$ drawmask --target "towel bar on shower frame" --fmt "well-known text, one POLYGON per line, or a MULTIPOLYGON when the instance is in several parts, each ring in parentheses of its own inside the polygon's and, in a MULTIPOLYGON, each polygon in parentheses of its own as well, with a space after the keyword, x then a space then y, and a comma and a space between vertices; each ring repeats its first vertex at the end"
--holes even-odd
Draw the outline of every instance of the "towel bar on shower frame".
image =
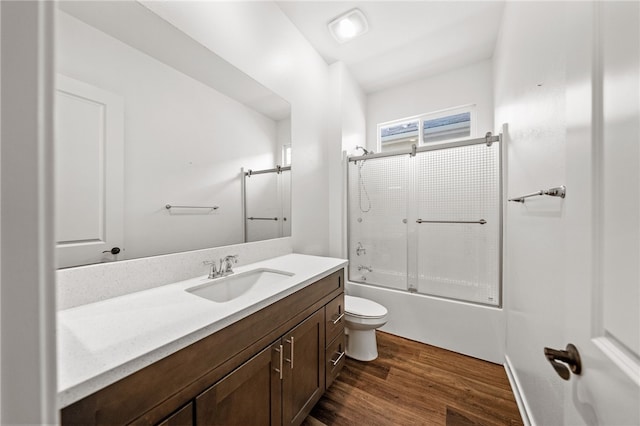
POLYGON ((176 205, 166 204, 165 207, 168 211, 174 208, 197 209, 206 209, 215 210, 219 209, 219 206, 194 206, 180 205, 176 205))
POLYGON ((418 219, 417 218, 416 223, 420 224, 423 223, 438 223, 455 224, 459 223, 466 224, 478 224, 483 225, 487 223, 485 219, 481 219, 477 221, 457 221, 435 220, 426 220, 418 219))

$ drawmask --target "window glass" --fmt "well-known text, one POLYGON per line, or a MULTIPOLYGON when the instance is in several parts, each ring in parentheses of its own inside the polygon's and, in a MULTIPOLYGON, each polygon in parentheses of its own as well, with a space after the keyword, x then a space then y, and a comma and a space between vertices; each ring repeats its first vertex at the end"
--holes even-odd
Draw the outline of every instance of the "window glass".
POLYGON ((423 144, 425 144, 447 140, 469 137, 471 133, 471 116, 470 112, 466 112, 432 119, 424 120, 422 128, 423 130, 423 144))
POLYGON ((381 127, 380 131, 381 151, 389 151, 407 148, 410 148, 412 144, 418 144, 419 134, 419 120, 404 122, 381 127))
POLYGON ((282 146, 282 165, 283 167, 290 166, 291 164, 291 145, 287 144, 282 146))
POLYGON ((411 149, 411 145, 422 146, 434 143, 438 143, 469 138, 475 135, 475 113, 475 105, 467 105, 434 112, 378 124, 378 137, 380 152, 411 149))

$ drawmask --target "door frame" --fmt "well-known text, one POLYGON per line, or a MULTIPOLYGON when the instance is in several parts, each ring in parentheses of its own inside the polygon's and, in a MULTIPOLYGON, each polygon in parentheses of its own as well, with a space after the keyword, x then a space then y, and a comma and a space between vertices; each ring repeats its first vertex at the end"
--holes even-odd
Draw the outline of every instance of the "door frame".
POLYGON ((26 2, 0 2, 1 60, 1 169, 0 272, 1 355, 0 372, 2 378, 0 411, 0 424, 54 424, 58 422, 56 370, 56 337, 53 212, 53 131, 55 3, 43 0, 26 2))

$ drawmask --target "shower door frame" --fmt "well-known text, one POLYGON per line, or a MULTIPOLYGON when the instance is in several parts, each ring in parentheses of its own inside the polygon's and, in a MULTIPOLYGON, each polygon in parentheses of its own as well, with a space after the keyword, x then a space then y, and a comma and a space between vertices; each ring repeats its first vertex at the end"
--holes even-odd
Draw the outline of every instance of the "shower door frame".
MULTIPOLYGON (((350 263, 348 269, 348 281, 394 291, 457 302, 498 309, 502 309, 503 305, 503 252, 504 248, 503 231, 504 224, 503 219, 504 215, 503 172, 504 153, 503 146, 503 134, 493 135, 489 132, 484 137, 432 144, 418 147, 414 144, 411 149, 406 149, 388 152, 346 157, 346 175, 347 191, 346 204, 347 230, 346 234, 347 244, 347 257, 350 263), (351 268, 351 253, 352 245, 350 228, 351 218, 351 204, 349 163, 387 157, 406 155, 414 158, 417 153, 485 144, 489 147, 494 143, 498 144, 498 218, 499 222, 498 229, 498 286, 499 304, 493 304, 413 291, 409 289, 410 262, 409 257, 411 252, 410 248, 409 227, 408 222, 406 235, 407 255, 405 268, 406 276, 406 289, 393 288, 369 282, 352 279, 351 268)), ((410 195, 408 189, 407 200, 410 195)), ((414 196, 416 192, 410 191, 414 196)), ((415 186, 415 181, 410 184, 415 186)), ((414 251, 417 256, 417 248, 414 251)))

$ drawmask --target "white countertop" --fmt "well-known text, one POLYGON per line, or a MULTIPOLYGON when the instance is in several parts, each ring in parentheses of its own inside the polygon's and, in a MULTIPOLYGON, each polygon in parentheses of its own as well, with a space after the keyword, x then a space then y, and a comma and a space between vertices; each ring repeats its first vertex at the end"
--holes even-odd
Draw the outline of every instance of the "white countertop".
POLYGON ((290 254, 235 268, 236 273, 262 268, 286 271, 294 275, 261 291, 253 291, 242 297, 225 303, 215 303, 184 290, 209 280, 203 276, 57 312, 58 407, 62 408, 71 404, 257 311, 344 267, 348 261, 341 259, 295 254, 290 254))

